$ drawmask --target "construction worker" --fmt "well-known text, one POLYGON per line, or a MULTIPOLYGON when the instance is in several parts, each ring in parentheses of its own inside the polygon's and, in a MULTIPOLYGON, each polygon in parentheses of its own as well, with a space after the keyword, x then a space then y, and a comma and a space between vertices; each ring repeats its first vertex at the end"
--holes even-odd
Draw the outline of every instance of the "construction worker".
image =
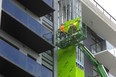
POLYGON ((59 33, 60 33, 59 37, 60 39, 65 36, 65 28, 64 24, 61 24, 59 28, 59 33))
POLYGON ((75 33, 77 29, 76 25, 73 23, 73 33, 75 33))
POLYGON ((73 25, 75 25, 77 29, 75 30, 79 31, 80 29, 80 18, 77 18, 73 25))
POLYGON ((64 24, 61 24, 60 28, 59 28, 61 32, 64 32, 65 28, 64 24))
POLYGON ((76 32, 76 25, 73 24, 75 23, 71 23, 68 31, 69 34, 72 34, 76 32))

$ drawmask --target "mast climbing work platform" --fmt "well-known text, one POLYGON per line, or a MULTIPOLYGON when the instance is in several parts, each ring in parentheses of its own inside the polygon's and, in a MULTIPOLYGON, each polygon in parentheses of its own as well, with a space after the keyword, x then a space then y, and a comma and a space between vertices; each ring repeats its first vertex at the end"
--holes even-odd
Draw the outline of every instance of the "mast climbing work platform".
POLYGON ((76 43, 81 41, 85 39, 87 37, 86 34, 87 36, 86 32, 87 34, 86 30, 87 32, 86 28, 86 24, 82 23, 81 22, 80 18, 77 18, 73 20, 70 20, 66 22, 63 24, 61 25, 64 25, 64 30, 65 31, 61 32, 63 29, 62 30, 58 29, 56 33, 56 45, 61 48, 65 48, 71 45, 75 45, 76 43), (76 30, 75 28, 76 26, 76 30))
POLYGON ((102 77, 108 77, 107 73, 103 65, 101 64, 100 63, 90 51, 82 44, 80 42, 84 40, 85 38, 86 40, 87 35, 87 31, 86 24, 82 23, 80 18, 77 18, 73 20, 70 20, 61 25, 61 26, 56 33, 56 40, 57 38, 56 42, 56 46, 57 46, 62 49, 65 48, 70 47, 68 46, 74 45, 78 46, 80 50, 84 53, 84 56, 85 54, 88 58, 97 69, 101 76, 102 77))

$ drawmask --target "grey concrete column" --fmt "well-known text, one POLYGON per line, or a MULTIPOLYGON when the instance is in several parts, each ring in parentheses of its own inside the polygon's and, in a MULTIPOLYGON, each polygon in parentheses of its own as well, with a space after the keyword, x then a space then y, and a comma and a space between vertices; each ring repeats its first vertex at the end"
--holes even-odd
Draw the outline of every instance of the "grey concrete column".
MULTIPOLYGON (((54 10, 55 8, 54 15, 54 46, 56 41, 56 35, 55 37, 56 33, 56 32, 58 28, 58 1, 60 0, 54 0, 54 10)), ((57 77, 57 67, 58 69, 57 65, 58 67, 57 62, 57 47, 55 47, 54 50, 53 58, 54 60, 54 67, 53 65, 54 69, 53 67, 53 74, 54 72, 53 77, 57 77)))

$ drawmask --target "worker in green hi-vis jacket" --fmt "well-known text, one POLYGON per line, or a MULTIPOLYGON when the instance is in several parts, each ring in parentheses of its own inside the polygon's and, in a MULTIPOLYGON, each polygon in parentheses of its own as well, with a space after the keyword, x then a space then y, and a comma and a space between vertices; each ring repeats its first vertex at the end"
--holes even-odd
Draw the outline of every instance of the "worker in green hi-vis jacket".
POLYGON ((76 18, 78 19, 73 20, 70 25, 68 29, 68 33, 71 34, 72 34, 80 30, 80 18, 76 18))
POLYGON ((73 25, 75 25, 77 29, 75 30, 79 31, 80 29, 80 18, 77 18, 74 23, 73 25))
POLYGON ((73 23, 71 23, 69 28, 68 33, 72 35, 72 34, 76 32, 76 25, 73 23))
POLYGON ((81 29, 80 28, 80 22, 81 18, 79 16, 78 18, 71 20, 68 21, 64 23, 65 28, 65 32, 67 32, 67 34, 70 27, 70 25, 73 25, 71 24, 76 25, 77 30, 81 29))

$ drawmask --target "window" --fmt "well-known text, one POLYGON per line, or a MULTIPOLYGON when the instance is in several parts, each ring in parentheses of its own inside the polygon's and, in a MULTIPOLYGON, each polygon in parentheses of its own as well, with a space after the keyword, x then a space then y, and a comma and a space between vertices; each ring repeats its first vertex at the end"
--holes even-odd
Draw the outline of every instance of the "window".
POLYGON ((67 21, 71 19, 71 12, 72 14, 71 9, 71 3, 67 4, 67 21))
POLYGON ((59 23, 57 24, 61 24, 63 21, 62 14, 61 1, 58 1, 58 19, 59 23))
POLYGON ((67 1, 63 0, 59 0, 61 1, 58 1, 58 17, 59 21, 58 19, 59 23, 59 24, 63 23, 71 19, 73 19, 81 16, 81 2, 78 0, 65 0, 67 1))
POLYGON ((43 65, 50 69, 51 70, 53 70, 53 52, 54 51, 50 50, 48 51, 47 51, 43 53, 42 54, 42 65, 43 65))
POLYGON ((53 21, 53 13, 50 13, 44 16, 48 19, 48 20, 53 21))
POLYGON ((77 46, 76 49, 76 54, 77 52, 76 57, 76 61, 78 66, 82 68, 84 67, 84 55, 83 54, 77 46))
POLYGON ((92 53, 94 54, 98 52, 102 51, 102 42, 98 42, 100 43, 96 43, 92 45, 91 46, 92 53))
POLYGON ((66 18, 66 6, 63 6, 63 17, 65 21, 66 18))
POLYGON ((70 5, 67 5, 67 22, 70 18, 70 5))
POLYGON ((45 52, 50 56, 53 57, 53 50, 49 50, 45 52))
POLYGON ((91 50, 93 54, 94 54, 103 50, 104 40, 94 33, 92 31, 91 36, 91 38, 93 42, 93 44, 91 46, 91 50))

